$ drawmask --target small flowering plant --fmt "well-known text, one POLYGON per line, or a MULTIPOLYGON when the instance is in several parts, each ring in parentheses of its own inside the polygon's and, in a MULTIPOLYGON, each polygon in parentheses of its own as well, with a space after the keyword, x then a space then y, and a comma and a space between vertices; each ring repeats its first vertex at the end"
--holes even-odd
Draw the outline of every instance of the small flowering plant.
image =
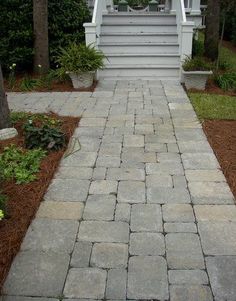
POLYGON ((16 65, 14 62, 11 66, 10 64, 9 71, 10 69, 8 80, 8 84, 10 89, 13 89, 15 87, 16 81, 16 73, 15 75, 16 71, 15 73, 16 69, 16 65))
POLYGON ((5 216, 3 210, 0 210, 0 221, 4 219, 5 216))

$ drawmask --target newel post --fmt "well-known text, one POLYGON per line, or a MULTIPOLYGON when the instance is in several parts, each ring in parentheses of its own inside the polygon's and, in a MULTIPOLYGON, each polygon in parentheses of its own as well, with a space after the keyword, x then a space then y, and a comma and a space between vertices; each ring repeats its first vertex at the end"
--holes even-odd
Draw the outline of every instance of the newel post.
POLYGON ((192 50, 193 36, 194 22, 190 22, 190 21, 188 22, 182 22, 181 25, 181 39, 180 44, 181 54, 180 52, 182 62, 185 60, 186 56, 192 56, 192 50))
POLYGON ((85 38, 86 44, 87 46, 91 44, 93 44, 96 48, 97 46, 97 38, 96 29, 97 27, 95 23, 84 23, 83 25, 85 29, 85 38))

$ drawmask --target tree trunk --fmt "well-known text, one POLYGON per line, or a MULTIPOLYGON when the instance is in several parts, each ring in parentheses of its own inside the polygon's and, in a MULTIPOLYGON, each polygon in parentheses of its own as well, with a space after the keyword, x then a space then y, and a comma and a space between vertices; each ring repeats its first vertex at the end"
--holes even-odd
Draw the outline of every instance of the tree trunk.
POLYGON ((49 52, 48 29, 48 0, 33 0, 33 10, 34 32, 34 71, 37 73, 46 73, 49 69, 49 52))
POLYGON ((2 129, 7 128, 11 126, 10 119, 10 113, 7 100, 6 94, 4 90, 3 76, 2 73, 1 64, 0 67, 0 129, 2 129))
POLYGON ((220 20, 220 0, 208 0, 207 5, 208 5, 206 19, 205 43, 205 56, 212 60, 212 61, 216 61, 218 59, 219 51, 219 40, 220 20))

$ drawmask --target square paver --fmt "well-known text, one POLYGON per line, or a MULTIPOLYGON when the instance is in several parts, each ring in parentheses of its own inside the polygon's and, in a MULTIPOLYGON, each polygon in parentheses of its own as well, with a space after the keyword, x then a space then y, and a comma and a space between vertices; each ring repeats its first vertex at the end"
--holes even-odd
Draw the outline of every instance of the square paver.
POLYGON ((9 273, 3 289, 4 294, 11 295, 53 297, 61 295, 66 277, 70 258, 68 254, 64 253, 56 253, 46 252, 48 253, 40 252, 30 252, 20 252, 14 260, 9 273))
POLYGON ((205 271, 201 270, 169 270, 168 274, 169 278, 169 282, 172 284, 187 285, 204 285, 209 283, 208 277, 205 271))
POLYGON ((93 181, 91 184, 89 191, 90 194, 114 194, 117 192, 117 188, 118 182, 116 181, 96 180, 98 181, 93 181))
POLYGON ((218 169, 219 167, 219 165, 216 158, 214 154, 208 153, 183 153, 182 156, 183 164, 185 169, 189 169, 194 170, 192 169, 200 170, 205 169, 209 170, 214 169, 218 169))
POLYGON ((137 232, 145 231, 150 232, 162 232, 162 218, 161 209, 159 205, 151 204, 134 204, 136 205, 132 205, 131 214, 131 222, 130 226, 132 231, 137 232))
POLYGON ((170 233, 165 236, 166 242, 167 260, 169 268, 174 269, 204 269, 205 265, 200 242, 198 234, 188 233, 170 233))
POLYGON ((67 298, 76 298, 83 299, 81 298, 90 299, 103 299, 105 294, 105 290, 107 273, 105 270, 94 268, 71 268, 69 272, 66 282, 64 292, 64 296, 67 298))
POLYGON ((76 237, 79 225, 78 221, 66 220, 58 220, 50 219, 38 218, 33 221, 27 232, 23 242, 21 246, 21 250, 28 251, 28 250, 33 251, 42 251, 46 252, 50 251, 54 252, 69 253, 72 251, 76 237))
POLYGON ((167 222, 193 222, 196 220, 195 219, 193 211, 192 206, 188 204, 166 204, 162 206, 163 216, 164 221, 167 222))
POLYGON ((176 187, 178 188, 162 187, 152 187, 147 189, 147 201, 148 203, 167 204, 180 204, 189 203, 191 202, 189 193, 187 189, 186 188, 182 188, 176 187))
POLYGON ((119 183, 118 190, 118 202, 123 203, 145 203, 145 184, 144 182, 136 181, 122 181, 119 183))
POLYGON ((71 267, 88 267, 89 265, 90 257, 92 249, 92 242, 80 241, 76 243, 72 254, 71 263, 70 262, 71 267))
POLYGON ((104 220, 104 221, 108 220, 113 220, 116 202, 116 197, 112 195, 90 195, 86 203, 84 211, 83 218, 85 220, 104 220))
POLYGON ((126 289, 127 275, 127 271, 124 269, 112 269, 108 271, 108 275, 106 291, 106 297, 107 299, 120 300, 125 300, 126 298, 126 289))
POLYGON ((77 179, 82 180, 91 179, 93 169, 88 167, 78 167, 72 166, 74 167, 61 166, 55 176, 58 179, 77 179))
POLYGON ((198 222, 203 221, 203 222, 207 221, 230 222, 236 222, 236 206, 234 205, 195 205, 194 208, 196 218, 198 222))
POLYGON ((130 221, 130 215, 131 209, 131 205, 124 203, 118 203, 116 206, 115 216, 115 220, 117 221, 121 221, 129 223, 130 221))
POLYGON ((37 213, 37 217, 40 218, 61 219, 76 220, 80 220, 82 216, 84 208, 84 204, 80 202, 60 202, 48 201, 46 202, 42 202, 37 213))
POLYGON ((209 275, 210 281, 214 296, 216 301, 221 300, 234 301, 236 294, 236 256, 217 256, 215 257, 207 257, 206 262, 207 270, 209 275))
POLYGON ((171 285, 170 288, 170 295, 171 301, 181 301, 185 300, 204 301, 213 301, 213 299, 211 291, 209 287, 208 286, 198 285, 171 285))
POLYGON ((129 239, 129 224, 124 222, 116 222, 110 221, 112 222, 98 221, 82 221, 79 230, 78 239, 81 240, 95 242, 105 242, 128 243, 129 239))
POLYGON ((144 181, 145 179, 145 173, 143 169, 131 168, 109 168, 107 174, 107 179, 110 180, 118 180, 129 181, 127 180, 136 181, 144 181))
POLYGON ((144 136, 142 135, 125 135, 124 138, 124 147, 144 147, 144 136))
POLYGON ((148 233, 131 233, 130 238, 130 242, 129 253, 132 255, 145 255, 149 256, 154 255, 164 255, 165 253, 165 248, 164 237, 162 234, 158 233, 152 233, 146 232, 148 233))
POLYGON ((93 266, 103 268, 126 268, 128 259, 128 245, 126 244, 110 243, 96 243, 93 247, 91 258, 91 266, 93 266))
POLYGON ((150 299, 165 300, 169 298, 168 290, 167 271, 167 267, 165 259, 163 257, 155 256, 154 257, 148 256, 135 256, 130 258, 129 262, 128 275, 128 288, 127 295, 129 299, 150 299))
POLYGON ((57 201, 66 202, 64 201, 73 202, 84 202, 87 198, 90 181, 86 180, 68 179, 54 179, 49 187, 48 191, 47 192, 44 197, 45 202, 46 201, 57 201))
POLYGON ((236 242, 235 238, 236 236, 236 222, 215 222, 199 222, 198 225, 200 235, 202 244, 203 250, 206 255, 236 255, 236 242))

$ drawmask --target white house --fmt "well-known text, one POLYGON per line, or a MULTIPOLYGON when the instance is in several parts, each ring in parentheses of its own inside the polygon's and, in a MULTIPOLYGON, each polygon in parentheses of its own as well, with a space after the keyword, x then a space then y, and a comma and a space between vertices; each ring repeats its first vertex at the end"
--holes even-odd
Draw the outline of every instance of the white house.
POLYGON ((186 56, 191 56, 192 50, 193 29, 202 25, 202 21, 200 0, 165 0, 156 2, 155 12, 151 9, 151 5, 139 10, 128 7, 123 8, 122 12, 113 4, 113 0, 87 0, 89 6, 93 12, 92 22, 84 24, 86 36, 86 45, 93 44, 104 52, 107 58, 106 64, 105 68, 97 73, 99 78, 113 79, 122 78, 132 79, 143 78, 149 79, 154 78, 164 78, 173 79, 180 78, 181 65, 186 56))

